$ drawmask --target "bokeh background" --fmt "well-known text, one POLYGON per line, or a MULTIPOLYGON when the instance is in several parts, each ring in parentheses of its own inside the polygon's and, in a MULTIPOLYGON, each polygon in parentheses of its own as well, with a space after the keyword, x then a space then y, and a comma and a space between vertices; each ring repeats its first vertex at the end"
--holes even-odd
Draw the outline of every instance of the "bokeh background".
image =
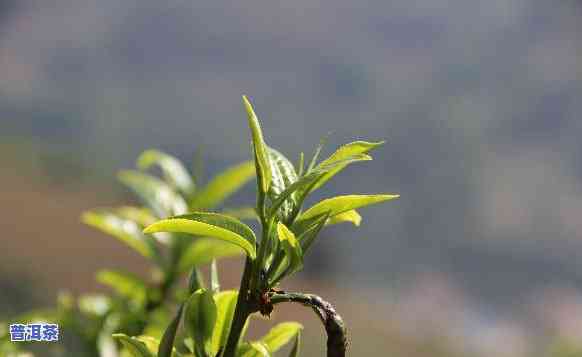
MULTIPOLYGON (((322 136, 330 132, 326 153, 350 139, 388 140, 371 162, 352 167, 332 182, 324 196, 341 193, 398 192, 402 199, 365 210, 362 227, 340 226, 327 230, 306 262, 306 269, 289 284, 329 297, 350 324, 352 356, 547 356, 558 341, 575 344, 582 338, 582 59, 582 2, 575 0, 497 0, 269 1, 31 0, 1 0, 0 15, 0 316, 10 316, 33 307, 52 305, 58 291, 84 292, 103 289, 94 282, 94 272, 101 267, 123 267, 140 273, 146 265, 141 258, 115 240, 84 227, 79 220, 81 210, 127 202, 130 196, 115 180, 116 170, 133 166, 136 156, 146 148, 160 148, 192 164, 196 151, 202 150, 208 177, 229 165, 249 159, 249 135, 240 99, 242 93, 252 97, 269 143, 295 159, 302 150, 310 155, 322 136)), ((308 355, 322 355, 325 339, 315 319, 306 314, 308 355)), ((230 202, 248 202, 254 198, 251 184, 230 202)), ((226 273, 234 284, 239 273, 236 263, 226 273)), ((302 314, 301 309, 288 307, 281 316, 302 314)))

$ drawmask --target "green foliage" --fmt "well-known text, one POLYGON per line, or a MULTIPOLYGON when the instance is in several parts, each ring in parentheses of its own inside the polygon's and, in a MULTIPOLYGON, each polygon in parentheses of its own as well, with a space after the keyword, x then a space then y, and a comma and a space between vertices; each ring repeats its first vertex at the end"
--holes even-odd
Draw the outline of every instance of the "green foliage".
POLYGON ((247 113, 249 125, 251 130, 252 136, 254 156, 256 168, 259 192, 263 194, 269 190, 272 176, 271 169, 270 158, 268 154, 267 147, 264 141, 260 124, 252 106, 246 96, 243 96, 243 103, 247 113))
POLYGON ((130 337, 124 334, 113 334, 113 337, 119 341, 129 352, 134 357, 154 357, 155 355, 151 348, 151 342, 149 347, 140 337, 130 337))
POLYGON ((349 222, 356 226, 359 226, 361 222, 362 218, 358 212, 354 209, 352 209, 339 214, 337 214, 330 218, 327 223, 329 225, 338 224, 344 222, 349 222))
POLYGON ((316 204, 307 210, 299 217, 298 221, 301 222, 325 213, 329 213, 331 219, 337 215, 359 208, 377 203, 398 198, 400 195, 392 195, 386 194, 384 195, 350 195, 333 197, 322 201, 316 204))
POLYGON ((274 200, 280 197, 281 199, 274 210, 280 220, 286 222, 290 219, 297 206, 296 192, 294 191, 289 192, 290 195, 280 196, 286 189, 288 187, 297 182, 298 177, 292 164, 283 154, 273 149, 269 148, 269 152, 272 178, 268 194, 269 199, 274 200))
MULTIPOLYGON (((236 305, 231 298, 225 308, 213 304, 209 296, 218 291, 218 284, 213 281, 211 290, 200 290, 193 295, 199 301, 205 296, 206 306, 198 301, 187 314, 189 324, 204 332, 194 338, 193 352, 199 355, 213 355, 222 351, 222 357, 243 356, 269 356, 284 344, 294 340, 294 347, 290 355, 298 355, 300 325, 293 323, 279 325, 260 341, 241 342, 248 316, 256 311, 268 315, 273 308, 265 298, 284 278, 303 268, 303 257, 325 225, 350 222, 357 226, 361 223, 361 216, 355 209, 398 198, 398 195, 348 195, 334 197, 321 201, 302 213, 302 205, 309 194, 327 182, 351 163, 370 160, 369 151, 383 144, 360 141, 347 144, 336 150, 329 158, 317 163, 323 142, 318 148, 307 169, 303 169, 303 155, 297 170, 282 153, 266 145, 259 121, 249 100, 243 96, 243 101, 252 135, 252 148, 257 179, 257 203, 256 212, 262 227, 261 239, 257 240, 250 227, 235 219, 222 214, 197 212, 163 219, 147 227, 145 233, 168 232, 207 236, 231 243, 245 250, 247 257, 246 267, 241 280, 241 289, 245 289, 245 295, 237 298, 236 305), (211 348, 208 343, 208 329, 217 313, 218 329, 222 331, 221 338, 212 337, 211 348), (228 319, 232 319, 227 339, 224 327, 229 325, 228 319), (225 321, 220 311, 229 311, 225 321)), ((212 280, 218 280, 214 264, 212 270, 212 280)))
POLYGON ((345 161, 349 159, 357 159, 353 161, 362 161, 373 160, 370 156, 365 153, 384 144, 384 141, 373 143, 362 141, 357 141, 344 145, 339 148, 328 158, 320 163, 317 167, 328 166, 335 164, 340 164, 334 168, 320 178, 317 182, 310 190, 310 193, 325 184, 330 179, 345 168, 350 163, 345 161))
POLYGON ((255 242, 256 244, 256 238, 253 231, 245 224, 232 217, 216 213, 195 212, 190 214, 173 217, 159 221, 145 228, 144 233, 170 232, 173 233, 186 233, 194 235, 205 236, 226 241, 238 246, 244 250, 253 260, 256 255, 255 242))
POLYGON ((194 193, 195 188, 194 181, 184 166, 180 161, 173 157, 157 150, 147 150, 141 154, 137 161, 137 166, 142 170, 146 170, 154 165, 158 165, 162 169, 165 180, 176 189, 186 195, 194 193))
POLYGON ((293 232, 288 229, 283 223, 279 222, 277 226, 277 235, 281 246, 284 252, 284 256, 282 264, 280 265, 272 278, 275 281, 279 281, 283 276, 287 276, 303 268, 303 254, 302 249, 293 232))
POLYGON ((82 222, 95 228, 120 240, 145 257, 152 259, 158 255, 152 240, 147 237, 142 233, 142 229, 135 219, 126 219, 119 214, 109 210, 103 210, 99 211, 88 211, 82 215, 82 222))
POLYGON ((299 356, 299 352, 301 344, 301 335, 299 332, 295 337, 293 346, 290 352, 289 357, 295 357, 299 356))
POLYGON ((271 357, 271 354, 265 344, 261 342, 250 342, 248 343, 244 343, 238 347, 237 356, 244 357, 271 357))
POLYGON ((281 323, 272 328, 260 341, 266 346, 270 353, 273 353, 277 351, 299 335, 303 327, 301 324, 294 322, 284 322, 286 323, 281 323))
POLYGON ((119 180, 128 187, 150 208, 155 212, 158 217, 163 217, 168 215, 183 214, 187 209, 186 202, 169 184, 153 176, 134 170, 123 170, 118 175, 119 180))
MULTIPOLYGON (((56 322, 69 338, 76 339, 87 356, 127 356, 119 353, 124 349, 135 355, 168 356, 179 356, 176 344, 184 352, 184 342, 175 340, 182 337, 179 329, 183 314, 181 306, 176 316, 171 316, 172 307, 185 302, 177 285, 187 271, 194 270, 192 284, 197 287, 205 286, 197 267, 208 264, 215 259, 242 255, 245 250, 228 242, 211 238, 193 238, 177 233, 163 233, 148 235, 142 232, 144 228, 163 218, 188 212, 190 204, 200 209, 220 206, 226 199, 254 177, 254 166, 250 161, 235 165, 206 183, 196 182, 185 167, 177 158, 157 150, 148 150, 139 157, 135 170, 122 170, 118 176, 120 181, 134 192, 143 206, 123 206, 116 208, 102 208, 85 212, 82 216, 82 221, 89 226, 115 238, 141 255, 152 264, 153 275, 146 279, 131 273, 108 269, 97 272, 97 281, 111 289, 111 296, 97 295, 82 295, 76 301, 69 295, 61 295, 55 308, 12 317, 11 321, 27 322, 38 321, 56 322), (156 167, 160 169, 161 177, 157 177, 147 171, 156 167), (114 332, 115 339, 110 338, 114 332)), ((10 343, 6 332, 0 335, 0 355, 28 349, 27 345, 10 343)), ((254 236, 247 228, 242 244, 249 250, 254 250, 254 236)), ((248 208, 231 208, 226 210, 245 218, 252 217, 248 208)), ((225 217, 227 228, 234 229, 244 224, 231 217, 225 217)))
POLYGON ((211 351, 213 355, 217 354, 221 347, 225 345, 230 329, 231 322, 233 318, 238 296, 238 291, 226 291, 215 293, 214 297, 217 308, 217 317, 211 341, 211 351))
POLYGON ((185 249, 178 264, 178 270, 181 272, 186 272, 193 266, 200 266, 210 263, 214 259, 226 258, 243 254, 244 251, 237 245, 232 244, 226 241, 222 241, 209 238, 198 238, 185 249))
POLYGON ((132 273, 110 270, 100 270, 96 276, 96 280, 102 284, 110 287, 120 296, 124 298, 129 302, 135 303, 139 306, 144 306, 146 302, 147 292, 147 284, 140 278, 132 273))
POLYGON ((189 334, 193 339, 195 343, 197 355, 209 355, 211 348, 211 340, 217 314, 217 309, 212 292, 205 289, 200 289, 193 293, 187 302, 185 313, 185 324, 189 334))
POLYGON ((195 210, 206 209, 210 209, 214 208, 226 199, 230 195, 235 192, 255 176, 254 162, 249 161, 235 166, 228 169, 221 174, 217 176, 205 186, 197 193, 193 197, 190 204, 190 209, 195 210))
MULTIPOLYGON (((253 162, 244 162, 229 168, 205 184, 193 178, 186 168, 177 158, 157 150, 147 150, 137 159, 136 170, 122 170, 117 177, 134 193, 143 205, 91 210, 83 214, 82 222, 117 239, 151 262, 153 273, 151 277, 145 278, 131 273, 108 269, 98 272, 97 281, 111 289, 111 296, 95 295, 80 296, 76 304, 71 296, 64 295, 54 310, 39 313, 48 321, 56 321, 69 333, 76 334, 84 343, 90 356, 124 357, 129 355, 137 357, 197 357, 272 356, 284 346, 292 343, 290 356, 299 356, 301 325, 295 322, 281 322, 258 341, 244 341, 250 315, 258 313, 268 316, 275 307, 271 299, 277 292, 276 287, 287 277, 303 268, 303 258, 325 226, 345 222, 359 226, 362 218, 356 209, 397 198, 399 195, 347 195, 328 198, 303 211, 303 205, 309 194, 319 188, 352 163, 371 160, 368 152, 384 143, 356 141, 340 147, 324 161, 317 162, 323 146, 323 139, 306 169, 303 153, 296 169, 284 154, 266 145, 259 120, 249 100, 242 97, 251 133, 253 162), (245 255, 245 266, 239 290, 220 291, 217 259, 245 255), (221 206, 226 199, 256 175, 257 183, 256 208, 228 208, 215 213, 207 211, 221 206), (239 219, 257 219, 261 229, 257 234, 239 219), (210 264, 209 289, 199 267, 210 264), (148 171, 158 169, 159 177, 148 171)), ((336 326, 340 345, 345 341, 343 322, 337 313, 320 299, 298 293, 279 298, 278 302, 293 301, 311 306, 325 323, 325 328, 336 326)), ((17 320, 25 322, 32 316, 22 316, 17 320)), ((0 333, 0 348, 4 347, 0 333)))
POLYGON ((165 331, 159 344, 157 356, 160 357, 171 357, 175 351, 174 346, 175 337, 180 323, 181 317, 183 311, 184 303, 179 308, 177 313, 173 320, 170 323, 165 331))

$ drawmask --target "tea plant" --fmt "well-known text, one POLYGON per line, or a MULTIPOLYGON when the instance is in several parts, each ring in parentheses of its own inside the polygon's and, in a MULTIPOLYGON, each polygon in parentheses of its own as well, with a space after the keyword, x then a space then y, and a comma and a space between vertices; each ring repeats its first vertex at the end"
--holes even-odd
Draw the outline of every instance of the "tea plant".
MULTIPOLYGON (((7 330, 8 320, 0 325, 0 356, 19 356, 19 350, 38 350, 40 355, 72 355, 62 350, 63 344, 82 356, 118 357, 118 349, 110 334, 114 332, 135 335, 143 334, 160 335, 170 319, 171 309, 179 301, 183 300, 186 293, 178 284, 182 277, 193 271, 194 283, 201 285, 199 267, 210 263, 215 267, 214 259, 243 254, 241 250, 228 243, 212 239, 201 238, 197 239, 181 234, 157 234, 152 238, 142 233, 143 228, 161 218, 197 209, 214 209, 254 177, 254 163, 247 161, 227 169, 202 186, 200 171, 196 180, 177 158, 156 150, 147 150, 138 158, 136 169, 120 171, 118 179, 135 194, 144 206, 124 206, 116 208, 91 210, 82 215, 83 222, 118 239, 148 260, 152 267, 151 279, 147 281, 136 275, 118 270, 102 270, 97 273, 97 280, 114 291, 114 295, 94 294, 81 295, 76 301, 70 294, 64 293, 59 295, 56 308, 36 310, 10 318, 10 322, 26 323, 46 321, 60 324, 61 342, 57 344, 11 343, 7 330), (151 174, 152 169, 161 172, 161 178, 151 174)), ((240 218, 254 218, 253 209, 244 207, 224 211, 240 218)))
POLYGON ((121 181, 132 189, 145 202, 145 207, 123 207, 119 209, 87 212, 84 216, 85 222, 118 238, 153 262, 162 278, 152 286, 129 274, 115 271, 105 271, 98 274, 99 281, 112 287, 119 297, 111 300, 98 316, 99 322, 90 336, 102 356, 116 356, 118 349, 111 336, 125 347, 123 353, 138 357, 195 357, 270 356, 286 344, 293 343, 289 356, 298 356, 302 326, 295 322, 280 323, 258 341, 245 341, 245 335, 251 314, 269 316, 278 304, 289 302, 298 303, 311 308, 319 317, 327 334, 327 356, 345 356, 347 345, 346 329, 343 320, 330 303, 313 294, 283 291, 278 288, 284 279, 302 269, 305 256, 324 227, 342 222, 350 222, 358 227, 362 219, 356 209, 400 197, 392 194, 366 195, 345 195, 325 199, 304 210, 303 206, 307 197, 352 163, 371 160, 368 152, 384 143, 357 141, 341 146, 328 158, 318 163, 321 143, 308 165, 302 153, 296 167, 281 153, 266 144, 256 114, 247 98, 243 97, 252 139, 253 163, 244 163, 219 176, 199 191, 185 168, 175 158, 157 151, 146 151, 138 161, 138 167, 143 170, 155 165, 162 170, 163 180, 139 171, 125 171, 120 174, 121 181), (226 197, 254 175, 257 183, 256 208, 252 211, 247 209, 216 212, 210 212, 226 197), (239 290, 220 291, 216 259, 241 253, 246 255, 239 290), (187 270, 191 270, 187 289, 175 289, 176 283, 187 270), (208 287, 199 270, 202 264, 211 264, 208 287), (258 233, 240 220, 252 217, 257 220, 260 228, 258 233), (167 316, 168 307, 175 301, 178 306, 172 319, 167 316))

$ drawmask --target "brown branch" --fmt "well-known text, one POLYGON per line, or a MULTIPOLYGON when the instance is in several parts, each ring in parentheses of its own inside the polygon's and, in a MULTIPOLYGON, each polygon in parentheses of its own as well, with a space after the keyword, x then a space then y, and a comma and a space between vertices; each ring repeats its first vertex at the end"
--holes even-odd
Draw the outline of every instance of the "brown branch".
POLYGON ((345 357, 348 343, 347 338, 347 329, 340 315, 337 313, 332 305, 318 296, 313 294, 293 293, 278 291, 273 291, 269 293, 270 295, 270 303, 275 304, 285 302, 293 302, 308 306, 317 314, 325 328, 327 335, 327 357, 345 357))

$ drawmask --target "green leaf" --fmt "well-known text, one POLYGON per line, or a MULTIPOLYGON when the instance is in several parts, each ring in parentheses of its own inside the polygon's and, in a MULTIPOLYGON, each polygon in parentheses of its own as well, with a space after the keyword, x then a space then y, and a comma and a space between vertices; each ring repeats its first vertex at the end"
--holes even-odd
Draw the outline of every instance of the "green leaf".
POLYGON ((323 200, 313 206, 303 213, 299 218, 300 221, 306 220, 315 216, 329 212, 330 217, 355 209, 366 206, 398 198, 400 195, 388 194, 379 194, 377 195, 352 195, 338 196, 323 200))
MULTIPOLYGON (((299 179, 292 164, 285 156, 276 150, 268 147, 268 152, 270 157, 271 171, 272 179, 268 194, 268 197, 273 201, 277 199, 281 193, 285 191, 289 187, 299 179)), ((291 219, 292 214, 295 210, 296 206, 295 192, 290 192, 290 194, 278 204, 277 209, 279 217, 282 221, 287 222, 291 219)))
POLYGON ((185 316, 185 324, 188 332, 194 340, 197 346, 203 347, 204 351, 209 351, 210 347, 211 339, 217 317, 217 308, 211 292, 205 289, 200 289, 191 295, 187 302, 185 316))
POLYGON ((340 223, 347 222, 351 223, 356 226, 359 226, 361 222, 362 218, 358 212, 354 209, 353 209, 336 215, 330 218, 326 224, 327 225, 332 225, 340 223))
POLYGON ((245 343, 240 346, 237 352, 237 357, 270 357, 272 356, 268 349, 266 345, 261 342, 253 342, 249 343, 245 343))
POLYGON ((117 339, 128 351, 134 357, 156 357, 149 350, 145 343, 136 338, 128 336, 124 334, 112 334, 113 338, 117 339))
POLYGON ((226 241, 243 248, 250 258, 254 260, 256 256, 256 250, 255 246, 256 238, 253 232, 248 226, 234 218, 228 216, 215 213, 196 212, 189 214, 170 218, 159 221, 151 225, 144 229, 144 233, 168 232, 177 233, 186 233, 195 235, 206 236, 226 241))
POLYGON ((314 184, 330 171, 340 165, 356 161, 362 160, 362 157, 358 156, 354 156, 328 165, 320 166, 310 171, 306 174, 290 185, 274 199, 269 210, 271 216, 275 213, 288 198, 294 196, 293 198, 295 209, 298 211, 314 184))
POLYGON ((148 239, 143 235, 139 226, 134 221, 122 218, 114 213, 107 211, 87 211, 82 216, 82 221, 86 224, 117 238, 142 255, 148 258, 154 258, 157 253, 152 243, 148 243, 148 239))
POLYGON ((303 246, 304 241, 308 235, 315 237, 324 225, 328 217, 327 215, 322 215, 311 219, 298 226, 294 223, 293 228, 294 231, 290 231, 286 226, 277 227, 279 240, 284 237, 280 245, 284 249, 278 251, 267 272, 269 286, 274 286, 282 279, 303 267, 303 258, 309 246, 303 246), (288 237, 292 235, 288 234, 290 233, 294 236, 289 241, 288 237), (296 245, 298 248, 293 248, 291 244, 296 245))
POLYGON ((182 316, 182 311, 185 304, 181 304, 174 318, 170 323, 166 329, 163 335, 160 343, 158 349, 157 357, 171 357, 174 350, 174 342, 177 330, 182 316))
POLYGON ((298 180, 298 176, 293 165, 287 157, 277 150, 269 147, 267 149, 269 154, 271 166, 271 171, 273 175, 271 185, 271 189, 274 189, 275 193, 280 193, 283 189, 298 180), (281 181, 278 185, 278 187, 273 187, 275 184, 275 171, 278 175, 277 180, 281 181))
POLYGON ((325 214, 321 214, 310 219, 302 222, 298 222, 299 224, 293 226, 293 229, 296 233, 304 254, 305 255, 308 250, 311 246, 325 225, 329 218, 329 211, 325 214))
POLYGON ((302 175, 304 171, 304 164, 305 156, 304 152, 300 152, 299 159, 296 170, 298 175, 298 176, 302 176, 302 175))
POLYGON ((183 198, 172 189, 168 184, 153 176, 142 173, 138 171, 128 170, 123 170, 117 175, 120 181, 134 191, 147 206, 153 210, 158 217, 163 217, 171 215, 182 214, 187 211, 187 206, 183 198))
POLYGON ((193 267, 191 270, 188 281, 188 292, 190 296, 193 293, 197 290, 205 287, 205 283, 201 273, 199 269, 197 267, 193 267))
POLYGON ((299 203, 298 204, 297 197, 290 198, 296 193, 309 187, 322 173, 318 171, 313 171, 308 174, 302 177, 298 180, 289 186, 275 197, 273 197, 271 205, 269 209, 269 216, 273 216, 281 207, 283 204, 291 198, 295 209, 299 203))
POLYGON ((210 282, 211 292, 216 293, 220 291, 220 284, 219 280, 217 264, 216 259, 213 259, 211 264, 210 277, 210 282))
MULTIPOLYGON (((373 143, 374 142, 358 141, 346 144, 337 149, 330 157, 320 163, 317 167, 327 166, 339 162, 348 158, 360 155, 363 159, 358 161, 372 160, 370 156, 364 155, 369 151, 384 144, 384 141, 373 143)), ((312 187, 310 191, 314 191, 346 167, 351 162, 347 162, 335 167, 326 174, 312 187)))
POLYGON ((114 212, 122 218, 136 222, 140 227, 145 227, 155 222, 157 219, 151 212, 149 209, 142 207, 127 206, 123 206, 116 209, 114 212))
POLYGON ((374 142, 356 141, 344 145, 339 148, 329 157, 320 163, 318 166, 328 165, 334 162, 343 160, 349 157, 360 154, 364 154, 384 144, 386 141, 374 142))
POLYGON ((158 165, 161 169, 166 180, 174 187, 186 195, 192 194, 195 190, 195 186, 191 176, 180 160, 166 153, 156 150, 145 150, 139 157, 137 161, 137 167, 144 171, 154 165, 158 165))
POLYGON ((294 342, 294 344, 291 351, 290 352, 289 357, 298 357, 301 344, 301 334, 299 331, 296 336, 294 342))
POLYGON ((159 340, 156 338, 150 336, 144 335, 139 335, 141 336, 132 337, 135 339, 143 343, 144 343, 148 350, 153 356, 157 353, 159 346, 159 340))
POLYGON ((205 186, 196 193, 190 204, 192 210, 210 209, 217 206, 233 193, 240 189, 244 185, 255 176, 255 167, 253 161, 248 161, 232 167, 215 177, 205 186))
POLYGON ((286 270, 285 275, 289 275, 294 272, 301 269, 303 266, 303 255, 302 251, 301 246, 295 237, 294 233, 286 227, 283 223, 279 222, 277 225, 277 234, 280 242, 284 250, 290 266, 286 270))
POLYGON ((217 309, 217 317, 211 341, 211 354, 216 356, 221 347, 226 345, 227 340, 236 305, 238 295, 237 291, 229 290, 231 291, 223 291, 214 295, 214 297, 217 309))
MULTIPOLYGON (((131 320, 127 322, 122 322, 124 327, 132 329, 143 326, 142 335, 161 337, 165 331, 165 329, 173 317, 172 311, 168 308, 168 304, 165 304, 148 312, 135 313, 131 315, 123 314, 123 316, 128 316, 131 320)), ((177 300, 183 301, 187 299, 189 295, 184 290, 180 289, 174 294, 175 296, 167 297, 172 299, 172 301, 177 300)), ((117 314, 112 316, 113 322, 117 324, 117 314)), ((159 298, 159 292, 155 292, 155 299, 159 298)), ((158 348, 152 350, 152 353, 157 353, 158 348)))
POLYGON ((187 351, 192 352, 186 356, 188 357, 198 357, 198 355, 196 353, 196 347, 194 344, 194 340, 190 337, 187 337, 183 338, 183 343, 186 348, 187 351))
POLYGON ((327 135, 321 138, 319 143, 311 160, 307 168, 307 172, 311 171, 315 166, 316 163, 323 148, 329 137, 329 132, 327 135))
POLYGON ((270 160, 264 140, 259 121, 250 102, 246 96, 243 96, 243 102, 248 118, 248 122, 251 130, 254 150, 255 162, 258 182, 260 190, 265 194, 269 189, 271 181, 270 160))
POLYGON ((369 160, 369 155, 354 155, 342 160, 336 161, 329 164, 318 166, 304 175, 296 182, 290 186, 278 197, 276 202, 271 206, 275 207, 278 202, 290 192, 297 191, 295 198, 297 202, 297 207, 300 209, 308 194, 313 191, 313 187, 324 178, 327 177, 328 173, 334 170, 338 167, 350 164, 350 163, 365 160, 369 160))
POLYGON ((268 349, 272 353, 276 352, 290 341, 299 334, 303 327, 300 323, 294 322, 285 322, 278 324, 274 327, 260 340, 268 349))
POLYGON ((131 273, 111 270, 102 270, 97 273, 96 280, 102 284, 109 286, 116 291, 119 295, 136 302, 141 307, 145 302, 146 298, 146 292, 147 288, 145 282, 137 276, 131 273))
POLYGON ((179 271, 184 272, 189 270, 193 266, 198 266, 208 264, 214 259, 218 259, 236 256, 243 254, 245 252, 237 245, 233 245, 232 243, 210 238, 199 238, 189 245, 183 253, 179 262, 178 267, 179 271))

